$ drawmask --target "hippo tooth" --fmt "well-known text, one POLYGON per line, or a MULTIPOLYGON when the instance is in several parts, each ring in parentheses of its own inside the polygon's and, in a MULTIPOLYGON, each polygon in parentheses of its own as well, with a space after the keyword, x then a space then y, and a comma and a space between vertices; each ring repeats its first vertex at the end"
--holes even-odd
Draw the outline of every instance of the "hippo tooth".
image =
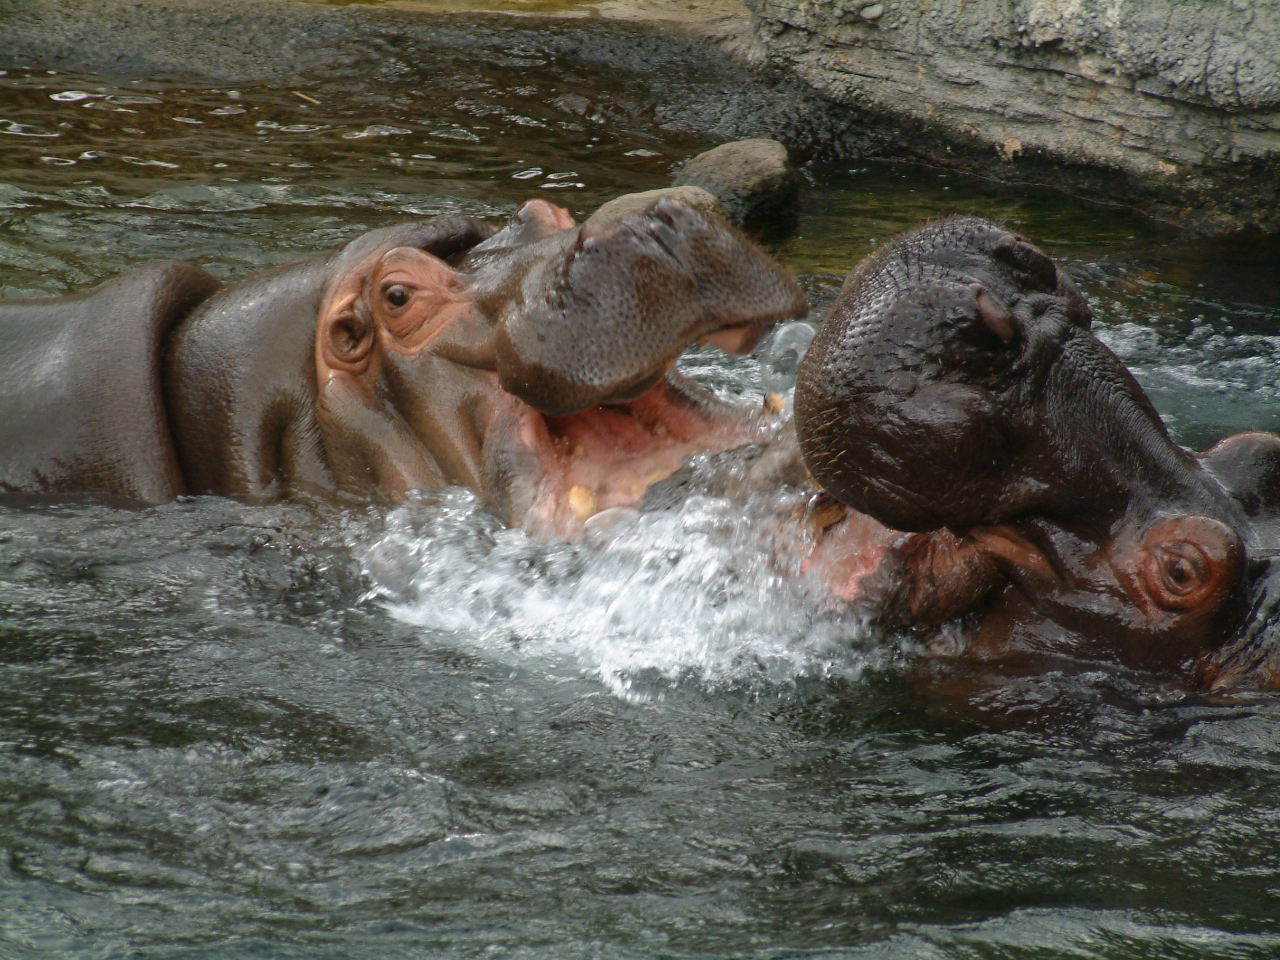
POLYGON ((620 522, 630 519, 639 515, 639 511, 628 507, 616 506, 605 509, 591 517, 583 525, 584 534, 600 533, 608 530, 620 522))
POLYGON ((765 410, 772 414, 780 414, 785 408, 787 399, 777 392, 770 392, 765 396, 763 404, 765 410))
POLYGON ((589 487, 582 485, 575 485, 569 490, 568 497, 569 505, 577 517, 584 520, 596 513, 598 502, 596 491, 589 487))

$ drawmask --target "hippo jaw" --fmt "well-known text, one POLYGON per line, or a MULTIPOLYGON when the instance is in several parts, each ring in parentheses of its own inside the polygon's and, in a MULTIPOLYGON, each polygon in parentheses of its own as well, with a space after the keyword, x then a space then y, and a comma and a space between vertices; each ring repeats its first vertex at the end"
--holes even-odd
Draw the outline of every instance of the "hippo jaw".
POLYGON ((456 484, 471 486, 502 519, 541 535, 573 537, 600 511, 638 506, 648 485, 671 474, 691 455, 740 445, 757 434, 759 417, 718 400, 672 371, 680 353, 697 341, 728 337, 730 347, 749 347, 775 320, 805 312, 805 299, 794 281, 728 225, 669 200, 613 223, 572 227, 568 214, 539 200, 524 206, 506 229, 445 262, 419 249, 383 248, 328 293, 319 319, 316 352, 321 424, 340 485, 355 492, 375 488, 399 496, 411 489, 456 484))
POLYGON ((1158 415, 1128 371, 1089 331, 1084 301, 1049 259, 1022 240, 985 221, 957 220, 934 225, 905 238, 856 270, 802 366, 796 397, 798 433, 809 469, 827 492, 887 525, 910 531, 949 530, 986 557, 1005 578, 1005 587, 981 593, 982 622, 967 649, 993 656, 1028 648, 1194 674, 1197 658, 1225 643, 1240 619, 1249 568, 1245 517, 1219 484, 1169 437, 1158 415))
POLYGON ((1205 636, 1226 637, 1241 614, 1243 550, 1239 538, 1225 524, 1203 517, 1179 517, 1150 525, 1140 543, 1096 544, 1040 517, 955 532, 942 528, 911 533, 893 530, 871 517, 822 498, 806 517, 817 535, 803 565, 837 597, 886 627, 930 628, 967 615, 971 630, 961 652, 946 640, 936 650, 995 660, 1031 651, 1055 657, 1114 661, 1130 668, 1183 674, 1193 682, 1205 672, 1205 636))

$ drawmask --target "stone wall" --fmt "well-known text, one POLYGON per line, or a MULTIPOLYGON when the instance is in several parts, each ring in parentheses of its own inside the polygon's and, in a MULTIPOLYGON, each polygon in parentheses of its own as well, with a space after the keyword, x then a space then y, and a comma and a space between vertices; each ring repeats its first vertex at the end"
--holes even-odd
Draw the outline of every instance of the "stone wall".
POLYGON ((821 92, 857 109, 907 123, 913 151, 935 160, 982 167, 999 177, 1046 176, 1043 161, 1116 172, 1105 191, 1122 200, 1127 191, 1150 199, 1158 213, 1184 224, 1211 230, 1253 225, 1280 232, 1280 0, 749 0, 757 55, 821 92))

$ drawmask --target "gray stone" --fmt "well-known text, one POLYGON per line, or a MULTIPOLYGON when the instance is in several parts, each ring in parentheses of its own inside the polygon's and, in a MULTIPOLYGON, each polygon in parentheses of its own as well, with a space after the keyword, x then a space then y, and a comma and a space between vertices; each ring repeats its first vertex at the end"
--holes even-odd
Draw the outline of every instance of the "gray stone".
POLYGON ((937 145, 926 159, 953 164, 957 154, 986 155, 986 174, 1001 179, 1037 179, 1031 169, 1051 163, 1118 173, 1118 194, 1136 185, 1157 199, 1160 214, 1184 222, 1201 214, 1226 226, 1254 225, 1280 232, 1280 48, 1280 0, 1225 3, 1200 0, 935 0, 929 3, 868 3, 864 0, 744 0, 753 13, 754 56, 847 105, 860 116, 880 114, 886 121, 887 140, 905 143, 912 135, 925 154, 931 137, 937 145))
POLYGON ((752 228, 793 214, 799 186, 799 177, 790 162, 786 148, 779 142, 767 139, 749 139, 724 144, 694 157, 683 166, 674 181, 677 187, 689 185, 701 187, 719 199, 735 222, 752 228))

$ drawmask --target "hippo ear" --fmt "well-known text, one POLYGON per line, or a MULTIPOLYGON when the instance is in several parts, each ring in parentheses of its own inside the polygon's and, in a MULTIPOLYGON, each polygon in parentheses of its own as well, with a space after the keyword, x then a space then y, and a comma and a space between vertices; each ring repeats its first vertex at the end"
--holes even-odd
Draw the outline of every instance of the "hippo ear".
POLYGON ((1006 345, 1011 345, 1017 337, 1018 330, 1015 318, 1011 311, 1001 302, 982 284, 976 283, 972 285, 976 302, 977 318, 1006 345))
POLYGON ((1280 514, 1280 435, 1258 431, 1229 436, 1200 456, 1201 462, 1251 518, 1271 518, 1280 514))
POLYGON ((1167 611, 1214 610, 1221 606, 1235 589, 1243 573, 1244 550, 1239 536, 1227 525, 1216 519, 1201 515, 1185 515, 1153 525, 1144 538, 1140 571, 1145 592, 1157 606, 1167 611))
POLYGON ((374 326, 359 299, 353 298, 339 309, 332 310, 321 320, 320 341, 324 361, 332 368, 358 375, 364 372, 369 362, 369 357, 374 341, 374 326))

